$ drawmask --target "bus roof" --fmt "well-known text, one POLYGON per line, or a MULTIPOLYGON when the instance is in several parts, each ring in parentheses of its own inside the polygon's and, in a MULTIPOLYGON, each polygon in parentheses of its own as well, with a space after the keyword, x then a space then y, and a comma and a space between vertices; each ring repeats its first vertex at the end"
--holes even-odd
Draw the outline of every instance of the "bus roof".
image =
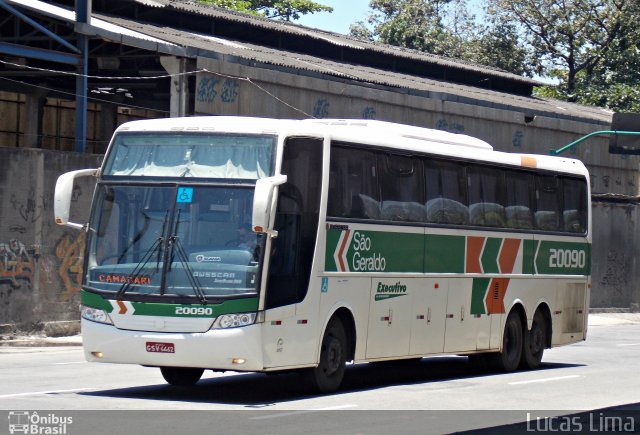
POLYGON ((394 149, 412 152, 423 152, 456 158, 477 160, 513 166, 520 166, 587 176, 588 172, 583 163, 574 159, 541 155, 510 153, 493 150, 493 146, 482 140, 468 135, 427 128, 375 120, 353 119, 308 119, 304 120, 259 118, 231 116, 203 116, 199 117, 165 118, 133 121, 121 125, 115 132, 213 132, 290 135, 321 135, 333 140, 394 149))

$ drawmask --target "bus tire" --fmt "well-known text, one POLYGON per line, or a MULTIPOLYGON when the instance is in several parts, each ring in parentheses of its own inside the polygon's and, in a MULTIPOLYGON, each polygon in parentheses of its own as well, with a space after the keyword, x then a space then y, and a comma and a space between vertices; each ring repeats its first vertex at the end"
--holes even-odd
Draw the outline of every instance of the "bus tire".
POLYGON ((523 330, 521 318, 517 311, 513 310, 509 314, 505 323, 503 335, 502 351, 492 355, 492 365, 500 371, 509 372, 515 371, 519 366, 523 350, 523 330))
POLYGON ((547 338, 546 325, 545 319, 541 311, 537 310, 534 316, 531 329, 530 331, 525 331, 524 336, 523 351, 521 365, 523 368, 532 369, 538 368, 541 364, 547 338))
POLYGON ((348 348, 346 336, 342 322, 339 318, 333 317, 330 321, 323 337, 320 354, 320 360, 318 366, 307 371, 307 377, 313 389, 321 393, 330 393, 336 391, 340 386, 344 377, 348 348))
POLYGON ((200 379, 205 369, 195 368, 171 367, 160 367, 161 373, 164 379, 170 384, 176 386, 191 386, 197 383, 200 379))

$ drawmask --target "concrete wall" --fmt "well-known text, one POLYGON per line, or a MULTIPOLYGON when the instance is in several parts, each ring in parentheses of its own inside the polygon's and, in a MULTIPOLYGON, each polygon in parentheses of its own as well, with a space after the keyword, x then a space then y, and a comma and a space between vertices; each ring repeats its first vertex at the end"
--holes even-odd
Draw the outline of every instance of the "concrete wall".
MULTIPOLYGON (((75 153, 0 147, 0 324, 16 324, 22 329, 28 330, 34 325, 42 322, 78 319, 78 303, 82 266, 82 256, 85 244, 85 233, 55 225, 53 218, 53 201, 55 184, 59 174, 76 169, 99 167, 101 156, 75 153)), ((72 221, 87 222, 94 185, 86 178, 77 183, 74 191, 72 221)))
POLYGON ((638 231, 638 218, 639 210, 637 204, 627 204, 593 201, 593 243, 592 247, 593 269, 593 285, 591 293, 591 303, 593 307, 629 307, 640 302, 640 266, 637 252, 640 245, 640 235, 638 231))

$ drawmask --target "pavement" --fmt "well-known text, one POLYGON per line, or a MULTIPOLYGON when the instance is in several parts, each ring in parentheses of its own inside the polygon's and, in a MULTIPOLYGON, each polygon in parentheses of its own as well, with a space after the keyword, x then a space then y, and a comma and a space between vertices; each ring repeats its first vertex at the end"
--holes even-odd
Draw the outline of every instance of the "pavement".
MULTIPOLYGON (((28 335, 20 335, 0 336, 0 347, 45 347, 68 346, 82 346, 82 339, 80 334, 53 337, 47 336, 45 332, 28 335)), ((601 313, 593 313, 589 314, 588 323, 588 327, 597 327, 614 325, 635 324, 640 324, 640 313, 620 312, 603 312, 601 313)))

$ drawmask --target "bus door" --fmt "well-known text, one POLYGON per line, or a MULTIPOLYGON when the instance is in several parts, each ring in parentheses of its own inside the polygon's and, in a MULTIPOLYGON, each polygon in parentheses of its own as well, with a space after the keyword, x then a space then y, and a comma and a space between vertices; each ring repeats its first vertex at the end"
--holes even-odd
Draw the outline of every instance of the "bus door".
POLYGON ((309 321, 317 315, 317 302, 307 301, 311 297, 317 297, 316 292, 308 292, 318 229, 322 167, 322 139, 295 137, 286 139, 284 147, 281 173, 287 175, 287 182, 280 186, 278 204, 274 226, 278 236, 272 240, 266 294, 266 323, 264 332, 265 366, 270 367, 312 363, 315 356, 315 332, 309 321))

